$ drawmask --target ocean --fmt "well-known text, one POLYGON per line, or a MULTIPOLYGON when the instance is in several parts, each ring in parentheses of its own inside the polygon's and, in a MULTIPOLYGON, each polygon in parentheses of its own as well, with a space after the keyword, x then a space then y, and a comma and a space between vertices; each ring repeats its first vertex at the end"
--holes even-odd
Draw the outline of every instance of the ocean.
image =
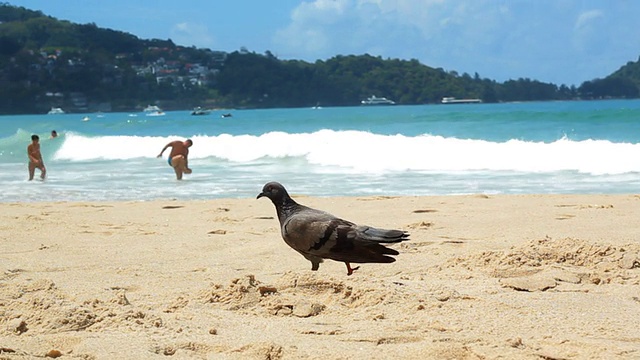
POLYGON ((503 194, 640 193, 640 100, 585 101, 401 106, 374 106, 212 111, 209 115, 193 116, 190 111, 171 111, 162 116, 148 116, 144 113, 121 113, 0 116, 0 202, 76 201, 141 201, 157 199, 198 199, 255 197, 267 181, 280 181, 293 194, 324 196, 503 194), (155 158, 166 142, 193 139, 189 163, 194 172, 178 182, 166 161, 169 148, 162 159, 155 158), (32 134, 38 134, 48 175, 45 181, 28 181, 26 149, 32 134), (61 135, 57 139, 48 139, 53 128, 61 135), (220 116, 230 111, 232 117, 220 116))

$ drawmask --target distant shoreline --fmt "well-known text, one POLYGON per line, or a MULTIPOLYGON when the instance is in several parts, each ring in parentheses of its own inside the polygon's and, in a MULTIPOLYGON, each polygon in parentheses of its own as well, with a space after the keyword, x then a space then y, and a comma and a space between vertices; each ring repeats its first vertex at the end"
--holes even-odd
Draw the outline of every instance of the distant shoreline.
MULTIPOLYGON (((612 101, 639 101, 640 98, 605 98, 601 99, 576 99, 554 100, 509 101, 497 102, 476 102, 446 103, 438 102, 419 104, 398 104, 392 105, 397 107, 402 106, 430 106, 445 105, 449 106, 454 105, 492 105, 507 104, 530 103, 543 103, 547 102, 551 103, 564 102, 589 102, 612 101)), ((248 110, 290 109, 298 109, 315 108, 312 106, 293 106, 291 107, 233 107, 217 108, 207 109, 212 112, 221 111, 248 110)), ((65 114, 85 115, 96 114, 118 114, 127 113, 144 114, 143 110, 136 108, 129 111, 125 110, 119 111, 103 111, 81 112, 65 111, 65 114)), ((335 108, 358 107, 375 108, 379 106, 370 106, 358 104, 352 105, 323 105, 322 108, 335 108)), ((0 116, 40 115, 48 115, 46 112, 44 113, 0 113, 0 116)), ((164 109, 165 112, 192 112, 194 108, 177 108, 175 109, 164 109)))

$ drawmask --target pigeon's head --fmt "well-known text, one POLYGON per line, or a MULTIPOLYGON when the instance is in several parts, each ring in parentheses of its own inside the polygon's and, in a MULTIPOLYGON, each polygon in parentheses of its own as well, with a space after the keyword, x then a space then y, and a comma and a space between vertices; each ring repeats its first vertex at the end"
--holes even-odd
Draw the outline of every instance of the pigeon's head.
POLYGON ((262 190, 262 192, 257 195, 257 199, 262 197, 266 197, 270 199, 275 204, 283 204, 286 200, 290 198, 286 190, 283 185, 277 182, 270 182, 265 184, 262 190))

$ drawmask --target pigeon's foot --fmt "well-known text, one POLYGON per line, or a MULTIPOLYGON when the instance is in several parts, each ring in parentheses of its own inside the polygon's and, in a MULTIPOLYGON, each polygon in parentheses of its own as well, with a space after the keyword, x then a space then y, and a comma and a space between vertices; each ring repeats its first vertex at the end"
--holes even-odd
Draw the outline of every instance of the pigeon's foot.
POLYGON ((348 272, 347 273, 348 276, 352 275, 354 271, 359 269, 360 266, 354 267, 356 268, 351 268, 351 267, 350 263, 346 262, 345 262, 347 269, 348 272))

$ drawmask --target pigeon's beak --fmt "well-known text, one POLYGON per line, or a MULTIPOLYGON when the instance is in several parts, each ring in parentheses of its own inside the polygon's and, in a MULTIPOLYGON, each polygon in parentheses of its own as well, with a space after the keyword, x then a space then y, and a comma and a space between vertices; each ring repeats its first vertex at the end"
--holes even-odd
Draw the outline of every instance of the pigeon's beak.
POLYGON ((267 196, 263 193, 265 192, 262 192, 258 194, 256 198, 257 199, 261 198, 262 197, 267 196))

